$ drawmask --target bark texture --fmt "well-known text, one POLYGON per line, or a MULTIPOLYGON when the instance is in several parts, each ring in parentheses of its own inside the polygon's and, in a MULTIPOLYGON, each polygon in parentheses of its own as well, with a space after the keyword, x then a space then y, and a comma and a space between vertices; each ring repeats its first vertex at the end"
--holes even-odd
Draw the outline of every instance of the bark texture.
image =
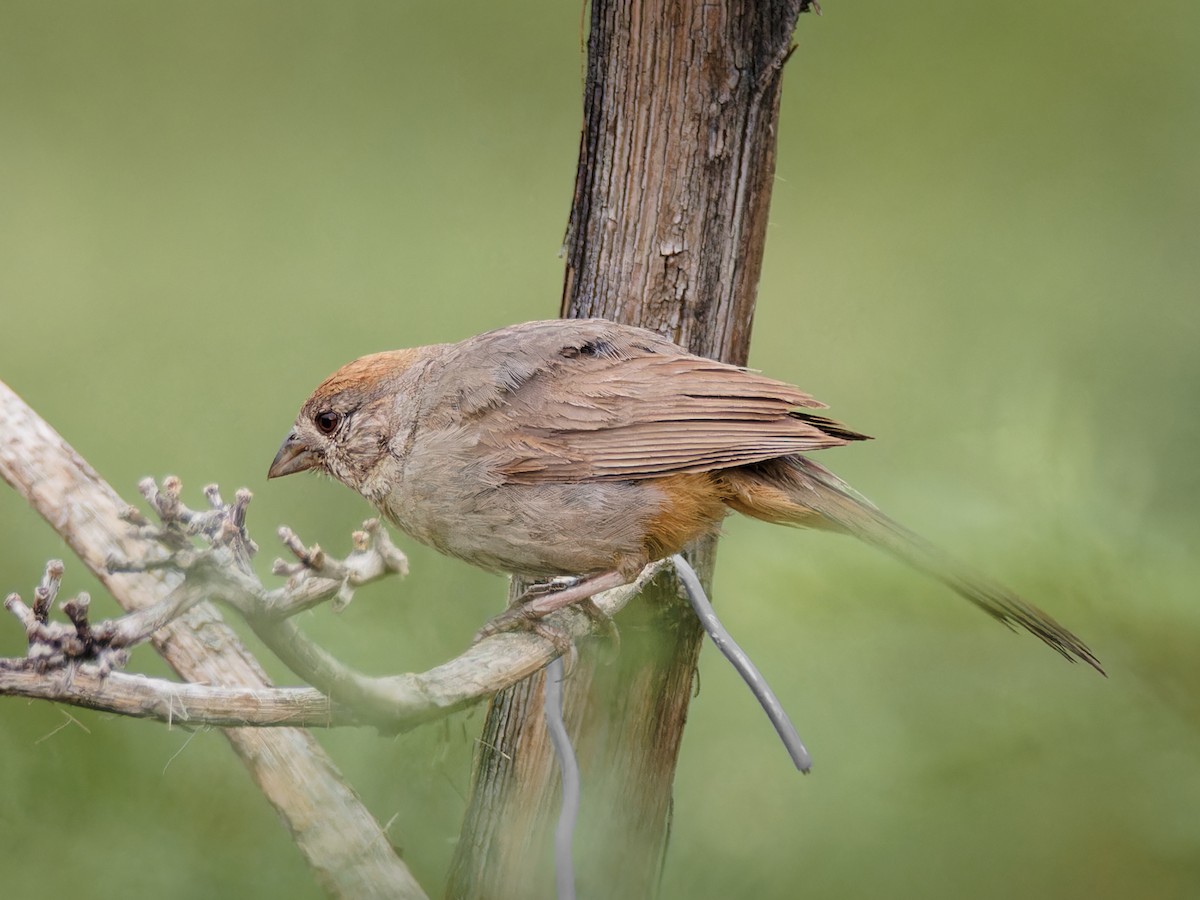
MULTIPOLYGON (((798 15, 808 3, 753 0, 596 0, 592 3, 580 157, 566 242, 567 264, 561 313, 567 317, 596 316, 655 329, 697 353, 743 365, 747 357, 773 177, 782 70, 798 15)), ((656 891, 669 832, 671 788, 703 632, 669 576, 661 576, 620 616, 620 653, 593 644, 584 647, 565 685, 566 716, 586 786, 576 849, 579 894, 588 898, 652 896, 656 891)), ((491 705, 477 755, 472 794, 447 888, 447 897, 527 900, 553 896, 551 837, 559 802, 557 770, 542 717, 543 678, 540 674, 497 695, 491 705)), ((711 579, 715 545, 707 541, 687 554, 707 584, 711 579)))

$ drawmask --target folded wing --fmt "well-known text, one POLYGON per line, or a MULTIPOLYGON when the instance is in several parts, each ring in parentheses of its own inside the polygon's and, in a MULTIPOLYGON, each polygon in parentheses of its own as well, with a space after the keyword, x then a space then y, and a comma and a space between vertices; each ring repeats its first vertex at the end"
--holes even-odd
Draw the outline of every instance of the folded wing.
POLYGON ((711 471, 843 444, 867 437, 809 411, 825 405, 795 387, 734 366, 694 356, 648 331, 593 321, 547 328, 533 366, 521 341, 512 344, 513 365, 506 369, 502 357, 512 329, 494 333, 486 352, 480 347, 476 360, 489 356, 497 371, 495 394, 462 411, 482 429, 483 439, 500 475, 511 483, 653 478, 678 473, 711 471))

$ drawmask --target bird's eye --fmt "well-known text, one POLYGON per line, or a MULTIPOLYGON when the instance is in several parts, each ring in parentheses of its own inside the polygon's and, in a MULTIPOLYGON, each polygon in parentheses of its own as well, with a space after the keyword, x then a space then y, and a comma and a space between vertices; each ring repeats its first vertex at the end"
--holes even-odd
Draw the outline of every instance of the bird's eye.
POLYGON ((342 417, 339 413, 329 410, 317 413, 314 417, 313 421, 320 432, 325 435, 331 435, 337 428, 342 421, 342 417))

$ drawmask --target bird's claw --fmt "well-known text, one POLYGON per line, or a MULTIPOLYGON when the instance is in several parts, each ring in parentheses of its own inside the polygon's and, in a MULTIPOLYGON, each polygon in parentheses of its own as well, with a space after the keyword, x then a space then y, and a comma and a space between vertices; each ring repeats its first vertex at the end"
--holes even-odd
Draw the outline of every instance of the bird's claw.
POLYGON ((512 631, 523 630, 535 634, 552 643, 559 655, 570 658, 574 652, 574 646, 569 632, 562 628, 551 624, 527 607, 518 605, 512 607, 488 621, 474 636, 473 643, 477 643, 491 636, 512 631))

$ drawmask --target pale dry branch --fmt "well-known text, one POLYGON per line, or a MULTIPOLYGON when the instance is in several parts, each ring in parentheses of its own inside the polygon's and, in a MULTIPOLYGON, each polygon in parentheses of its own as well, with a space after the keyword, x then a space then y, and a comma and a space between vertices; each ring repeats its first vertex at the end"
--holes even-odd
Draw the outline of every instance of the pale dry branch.
MULTIPOLYGON (((309 731, 292 728, 230 728, 223 731, 260 789, 278 812, 321 886, 332 896, 351 898, 424 898, 424 892, 395 853, 382 830, 309 731)), ((164 600, 185 579, 172 567, 130 572, 111 572, 106 564, 110 558, 137 561, 150 560, 152 547, 136 533, 149 523, 139 523, 126 502, 46 423, 5 384, 0 384, 0 476, 42 515, 127 611, 150 607, 164 600)), ((246 690, 270 688, 266 675, 211 604, 200 603, 156 632, 151 641, 172 667, 188 682, 246 690)))
MULTIPOLYGON (((63 572, 61 561, 50 562, 32 610, 14 594, 5 603, 26 628, 31 650, 25 659, 0 659, 0 694, 46 699, 123 715, 221 727, 233 725, 321 727, 370 724, 393 734, 475 704, 545 666, 558 655, 554 642, 529 633, 502 634, 475 645, 456 658, 423 673, 370 677, 354 671, 305 637, 291 622, 247 616, 255 630, 282 660, 317 688, 262 688, 239 690, 114 673, 115 682, 108 684, 103 677, 125 663, 128 646, 145 639, 144 622, 217 595, 187 580, 158 605, 92 626, 81 636, 76 618, 71 625, 48 621, 48 607, 39 598, 57 595, 63 572)), ((649 566, 637 582, 595 597, 600 613, 611 617, 666 563, 649 566)), ((594 618, 571 608, 550 617, 554 628, 573 639, 590 633, 594 618)), ((364 535, 355 552, 365 554, 369 549, 364 535)), ((379 525, 367 522, 366 532, 379 525)), ((61 606, 67 612, 71 600, 61 606)))
POLYGON ((236 688, 180 683, 120 672, 104 672, 97 665, 87 664, 66 667, 51 672, 39 671, 31 665, 12 667, 26 660, 0 660, 0 694, 47 700, 130 717, 155 719, 171 725, 194 727, 202 726, 235 727, 239 726, 320 727, 361 724, 350 708, 331 702, 327 696, 312 688, 236 688))

